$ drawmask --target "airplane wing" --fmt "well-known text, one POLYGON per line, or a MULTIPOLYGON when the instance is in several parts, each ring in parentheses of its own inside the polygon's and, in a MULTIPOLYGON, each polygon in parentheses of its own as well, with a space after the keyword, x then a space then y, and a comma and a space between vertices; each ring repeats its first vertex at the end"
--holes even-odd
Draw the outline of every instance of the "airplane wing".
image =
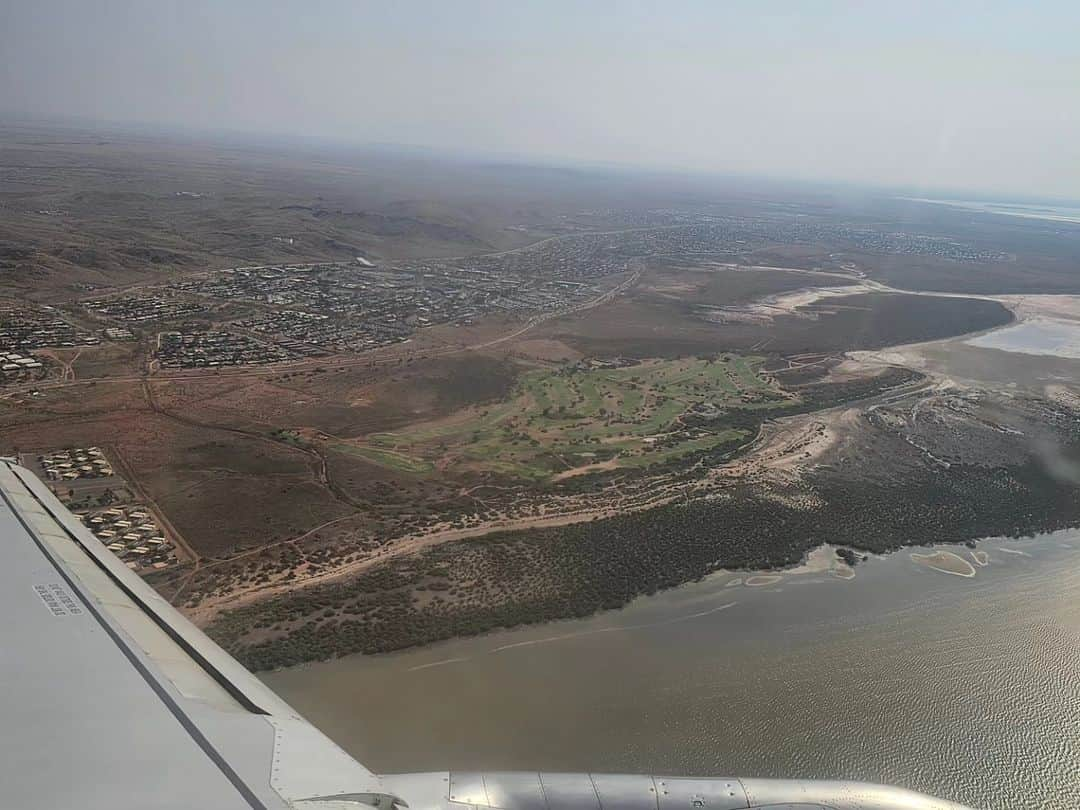
POLYGON ((312 810, 392 810, 402 806, 418 810, 724 810, 765 807, 804 810, 964 810, 958 805, 891 787, 845 782, 579 774, 450 772, 374 775, 311 725, 195 627, 107 550, 34 475, 9 459, 0 459, 0 615, 6 616, 0 636, 0 807, 22 808, 238 810, 292 808, 312 810))

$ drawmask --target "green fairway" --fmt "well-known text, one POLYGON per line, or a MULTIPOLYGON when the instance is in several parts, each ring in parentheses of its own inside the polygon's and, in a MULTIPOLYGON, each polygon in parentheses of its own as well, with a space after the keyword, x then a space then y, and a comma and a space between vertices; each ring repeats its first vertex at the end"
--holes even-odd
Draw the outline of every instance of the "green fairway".
POLYGON ((370 447, 338 443, 331 445, 331 449, 345 453, 359 456, 386 467, 407 473, 428 473, 434 471, 434 465, 429 461, 408 456, 401 453, 370 447))
POLYGON ((683 423, 681 417, 694 407, 722 411, 729 408, 751 409, 775 407, 785 401, 773 384, 759 375, 762 358, 728 356, 712 359, 652 360, 621 367, 575 365, 556 370, 535 370, 524 375, 509 400, 486 407, 471 407, 445 419, 369 436, 364 444, 343 446, 370 460, 401 471, 420 473, 433 471, 438 460, 442 467, 488 471, 536 480, 601 463, 607 466, 645 466, 738 440, 744 433, 738 430, 711 431, 683 423))

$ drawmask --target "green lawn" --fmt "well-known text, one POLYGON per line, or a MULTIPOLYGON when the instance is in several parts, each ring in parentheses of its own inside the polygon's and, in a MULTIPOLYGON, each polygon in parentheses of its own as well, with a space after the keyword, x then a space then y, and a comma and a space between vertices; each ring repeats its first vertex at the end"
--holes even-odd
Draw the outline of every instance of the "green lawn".
POLYGON ((340 443, 330 445, 331 449, 341 452, 362 457, 368 460, 386 467, 400 471, 414 474, 431 473, 434 469, 434 464, 426 460, 408 456, 400 453, 371 447, 340 443))

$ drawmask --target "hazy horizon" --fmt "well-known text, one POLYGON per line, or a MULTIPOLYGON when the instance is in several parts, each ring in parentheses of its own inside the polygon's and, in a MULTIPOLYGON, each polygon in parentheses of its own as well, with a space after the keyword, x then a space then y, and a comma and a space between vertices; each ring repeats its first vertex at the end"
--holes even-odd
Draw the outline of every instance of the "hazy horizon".
POLYGON ((774 2, 723 5, 703 3, 500 4, 491 2, 374 4, 365 2, 281 3, 81 3, 47 0, 0 10, 0 116, 38 120, 63 118, 93 126, 139 125, 199 132, 314 138, 361 146, 389 144, 507 158, 887 186, 936 192, 966 190, 987 195, 1077 198, 1080 194, 1080 61, 1072 45, 1080 31, 1080 8, 1045 2, 1039 15, 1030 6, 914 3, 900 9, 835 2, 806 6, 774 2))

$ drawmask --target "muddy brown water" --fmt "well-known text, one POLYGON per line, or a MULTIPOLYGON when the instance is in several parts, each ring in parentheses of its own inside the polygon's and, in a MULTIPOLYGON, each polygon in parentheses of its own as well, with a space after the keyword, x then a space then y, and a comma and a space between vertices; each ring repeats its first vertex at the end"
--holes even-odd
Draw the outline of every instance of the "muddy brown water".
POLYGON ((982 540, 986 566, 963 548, 948 548, 973 562, 970 579, 925 567, 906 550, 861 564, 850 581, 825 573, 783 574, 778 581, 723 575, 636 601, 625 609, 584 619, 496 633, 388 655, 350 657, 263 675, 266 682, 358 759, 379 772, 455 768, 579 770, 863 779, 904 785, 983 808, 1080 808, 1080 532, 1068 531, 1026 540, 982 540))

